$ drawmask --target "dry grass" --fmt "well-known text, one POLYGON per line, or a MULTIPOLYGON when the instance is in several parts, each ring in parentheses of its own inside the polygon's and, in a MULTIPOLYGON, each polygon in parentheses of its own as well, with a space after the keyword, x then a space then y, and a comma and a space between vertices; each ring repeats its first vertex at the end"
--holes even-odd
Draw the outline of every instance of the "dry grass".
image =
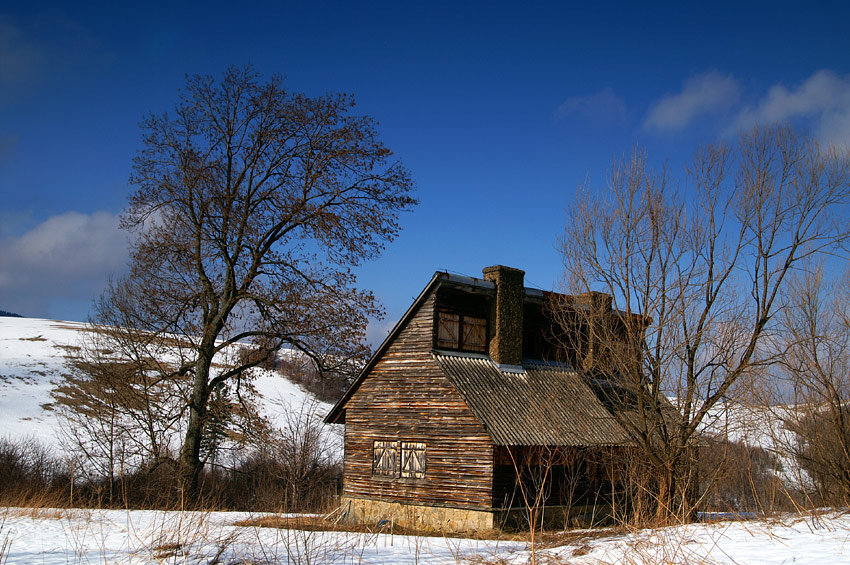
POLYGON ((73 510, 69 509, 53 507, 8 507, 8 513, 10 516, 21 517, 44 520, 60 520, 72 517, 73 510))
POLYGON ((182 544, 178 543, 167 543, 162 545, 152 548, 152 553, 155 559, 159 561, 184 554, 184 549, 182 544))
POLYGON ((7 531, 4 534, 5 524, 8 514, 8 509, 4 509, 2 516, 0 516, 0 565, 5 565, 8 559, 12 542, 11 534, 7 531))
POLYGON ((476 531, 444 531, 433 529, 418 529, 393 525, 384 526, 344 523, 338 523, 323 516, 301 515, 297 516, 266 516, 235 522, 236 526, 258 527, 310 531, 328 531, 373 534, 383 533, 419 537, 438 537, 491 540, 526 541, 527 534, 523 533, 513 534, 496 530, 476 531))
MULTIPOLYGON (((256 527, 310 531, 330 531, 356 533, 377 534, 383 533, 416 537, 434 537, 499 541, 509 541, 529 543, 532 539, 529 532, 511 532, 496 530, 447 531, 433 529, 417 529, 395 525, 382 527, 374 525, 339 523, 319 515, 279 516, 270 515, 239 521, 233 525, 244 527, 256 527)), ((606 528, 590 530, 550 532, 535 532, 535 542, 538 548, 551 548, 567 545, 578 545, 594 539, 623 535, 629 532, 624 528, 606 528)))
POLYGON ((538 533, 535 540, 538 548, 543 549, 553 548, 568 545, 577 545, 581 547, 589 548, 588 542, 599 539, 615 537, 627 535, 630 531, 624 527, 609 527, 611 528, 588 529, 571 531, 553 532, 546 532, 538 533))

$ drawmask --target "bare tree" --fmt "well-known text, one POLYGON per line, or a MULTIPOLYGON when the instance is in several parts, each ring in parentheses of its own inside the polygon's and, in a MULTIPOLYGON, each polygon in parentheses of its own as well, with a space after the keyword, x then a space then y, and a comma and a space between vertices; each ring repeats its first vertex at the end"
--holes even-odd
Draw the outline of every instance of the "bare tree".
POLYGON ((92 483, 104 482, 106 501, 111 505, 116 498, 115 485, 120 476, 138 471, 144 465, 150 468, 173 460, 169 453, 174 446, 173 440, 181 433, 180 423, 185 411, 185 399, 188 386, 187 378, 178 379, 162 378, 172 370, 162 360, 131 354, 144 352, 143 337, 125 340, 127 332, 119 328, 93 328, 86 332, 80 352, 68 361, 68 371, 52 392, 60 418, 63 439, 84 462, 82 469, 92 483), (128 346, 120 357, 113 356, 114 348, 126 341, 128 346))
POLYGON ((614 306, 591 298, 587 304, 563 303, 554 306, 560 323, 582 327, 583 342, 571 344, 589 375, 611 392, 616 414, 650 467, 657 520, 688 517, 697 498, 694 456, 700 431, 716 404, 733 393, 745 378, 778 362, 773 345, 777 333, 778 315, 787 308, 781 293, 804 261, 835 251, 847 240, 846 206, 850 192, 850 156, 847 151, 821 148, 814 139, 797 135, 791 128, 775 126, 743 133, 733 147, 719 142, 698 147, 687 171, 686 190, 678 191, 668 171, 653 172, 644 153, 636 150, 629 161, 615 161, 606 187, 595 192, 583 186, 569 212, 560 247, 564 262, 566 287, 573 293, 603 292, 613 296, 614 306))
POLYGON ((183 487, 190 496, 196 492, 203 463, 202 448, 211 393, 229 381, 236 381, 285 343, 306 353, 322 368, 348 367, 351 359, 365 355, 364 330, 367 318, 382 314, 372 294, 356 289, 351 267, 377 256, 399 231, 398 214, 416 204, 408 170, 389 161, 391 153, 378 138, 373 119, 352 114, 353 98, 334 94, 314 98, 287 91, 278 77, 262 84, 253 68, 229 68, 219 82, 208 76, 190 76, 173 114, 152 115, 143 121, 143 148, 137 156, 131 181, 135 186, 122 226, 134 231, 129 275, 113 283, 99 302, 94 321, 119 325, 142 339, 139 346, 119 339, 118 355, 132 348, 146 348, 146 357, 155 359, 154 350, 170 348, 170 369, 161 378, 189 378, 188 414, 179 459, 183 487), (255 355, 225 357, 236 344, 247 344, 255 355))
POLYGON ((783 335, 783 363, 780 374, 788 379, 783 387, 793 407, 778 411, 785 426, 796 434, 793 441, 788 441, 785 446, 807 474, 815 489, 816 503, 846 505, 850 500, 850 397, 850 290, 846 274, 843 281, 829 281, 822 266, 796 277, 786 293, 790 307, 784 311, 781 320, 785 331, 783 335))
MULTIPOLYGON (((192 382, 188 375, 175 376, 174 371, 188 342, 175 338, 167 340, 118 324, 114 326, 93 326, 85 334, 79 352, 69 359, 66 373, 51 393, 55 400, 64 441, 82 461, 81 472, 88 476, 88 485, 102 485, 106 502, 112 504, 118 501, 116 488, 134 475, 172 475, 177 460, 176 455, 185 432, 185 420, 192 382), (163 473, 159 468, 164 465, 169 469, 163 473)), ((204 463, 213 463, 223 451, 242 448, 257 435, 257 430, 265 427, 265 420, 257 413, 255 393, 249 381, 241 379, 225 383, 212 391, 207 413, 207 424, 202 441, 201 458, 204 463)))
POLYGON ((536 565, 536 534, 544 525, 546 502, 552 490, 552 471, 557 458, 560 454, 559 449, 544 446, 509 448, 505 449, 513 467, 516 478, 515 490, 519 491, 524 517, 529 529, 531 556, 531 563, 536 565))

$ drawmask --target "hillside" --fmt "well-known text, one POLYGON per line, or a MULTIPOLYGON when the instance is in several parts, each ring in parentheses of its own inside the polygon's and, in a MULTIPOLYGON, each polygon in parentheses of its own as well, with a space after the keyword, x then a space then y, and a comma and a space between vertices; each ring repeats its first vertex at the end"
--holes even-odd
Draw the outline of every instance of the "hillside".
MULTIPOLYGON (((78 348, 85 331, 85 324, 42 319, 2 317, 0 321, 0 436, 12 438, 34 437, 48 446, 59 447, 57 430, 58 422, 52 407, 51 390, 67 371, 66 363, 68 355, 78 348)), ((288 380, 268 371, 261 371, 253 382, 259 394, 261 412, 273 422, 284 424, 287 419, 286 411, 300 413, 303 406, 315 406, 315 411, 324 416, 331 406, 316 400, 312 395, 288 380)))

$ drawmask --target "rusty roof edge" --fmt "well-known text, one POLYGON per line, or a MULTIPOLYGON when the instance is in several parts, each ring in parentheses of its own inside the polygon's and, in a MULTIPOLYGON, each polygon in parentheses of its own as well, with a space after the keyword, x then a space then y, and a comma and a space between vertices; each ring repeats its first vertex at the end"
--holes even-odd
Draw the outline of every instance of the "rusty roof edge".
POLYGON ((439 272, 440 275, 446 280, 452 283, 463 286, 472 286, 490 290, 495 289, 494 283, 485 279, 444 272, 439 272))

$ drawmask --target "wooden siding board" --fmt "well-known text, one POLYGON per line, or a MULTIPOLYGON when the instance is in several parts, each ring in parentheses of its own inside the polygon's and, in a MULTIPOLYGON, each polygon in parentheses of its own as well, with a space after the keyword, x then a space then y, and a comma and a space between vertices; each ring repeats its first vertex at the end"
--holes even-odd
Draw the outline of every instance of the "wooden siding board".
POLYGON ((344 492, 346 496, 377 497, 398 502, 450 505, 462 507, 492 508, 493 443, 486 431, 432 358, 435 298, 433 293, 413 315, 363 380, 346 405, 344 492), (372 475, 373 442, 382 439, 426 443, 425 478, 393 478, 372 475))

